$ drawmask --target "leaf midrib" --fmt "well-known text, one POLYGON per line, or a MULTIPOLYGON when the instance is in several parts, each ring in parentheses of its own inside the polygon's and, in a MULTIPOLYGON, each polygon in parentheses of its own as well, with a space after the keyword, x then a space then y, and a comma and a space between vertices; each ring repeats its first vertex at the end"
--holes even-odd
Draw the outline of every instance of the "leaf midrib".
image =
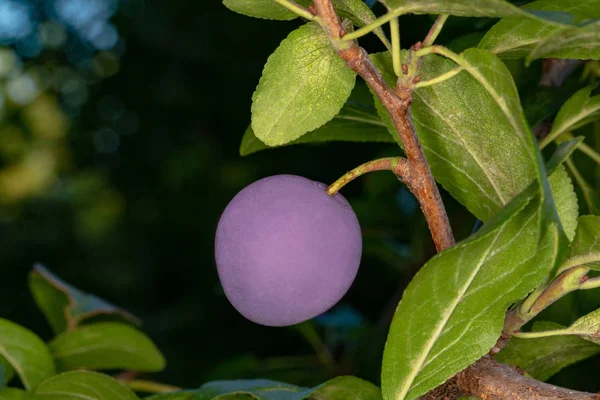
MULTIPOLYGON (((595 112, 600 111, 600 102, 596 107, 583 108, 581 112, 574 116, 566 120, 559 129, 555 131, 554 130, 548 135, 559 135, 563 133, 569 129, 569 127, 576 125, 577 123, 594 114, 595 112)), ((585 102, 587 103, 595 97, 591 97, 585 102)))
POLYGON ((421 366, 424 364, 427 357, 431 351, 442 331, 466 292, 481 269, 496 242, 507 225, 505 224, 495 232, 495 237, 482 255, 476 267, 472 272, 468 279, 460 290, 459 294, 447 309, 440 320, 433 336, 428 340, 424 349, 416 364, 419 368, 413 368, 407 379, 404 381, 404 385, 400 387, 400 392, 397 393, 396 398, 398 400, 403 400, 410 389, 416 377, 421 370, 421 366))

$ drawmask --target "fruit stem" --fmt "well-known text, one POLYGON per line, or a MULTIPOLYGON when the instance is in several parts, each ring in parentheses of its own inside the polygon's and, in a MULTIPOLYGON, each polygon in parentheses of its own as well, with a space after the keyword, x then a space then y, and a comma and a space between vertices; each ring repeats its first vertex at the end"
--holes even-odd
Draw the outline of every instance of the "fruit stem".
POLYGON ((388 157, 370 161, 359 166, 353 169, 342 176, 327 188, 327 192, 330 196, 334 196, 343 186, 360 176, 369 172, 386 170, 391 171, 402 181, 406 179, 409 170, 408 165, 408 161, 402 157, 388 157))

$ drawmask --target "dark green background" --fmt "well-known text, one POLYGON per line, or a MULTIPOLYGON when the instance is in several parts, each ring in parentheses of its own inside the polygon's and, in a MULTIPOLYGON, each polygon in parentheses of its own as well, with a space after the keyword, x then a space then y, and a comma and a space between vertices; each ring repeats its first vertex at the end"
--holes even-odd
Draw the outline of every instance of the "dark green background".
MULTIPOLYGON (((168 360, 168 368, 154 379, 193 388, 210 379, 265 377, 307 385, 316 384, 335 374, 356 374, 377 383, 383 345, 389 320, 402 290, 418 267, 434 253, 423 219, 410 195, 391 174, 379 173, 362 178, 343 189, 358 214, 364 233, 365 250, 358 278, 341 304, 364 321, 354 327, 345 327, 354 320, 341 314, 334 326, 312 324, 337 360, 333 371, 320 363, 304 331, 294 328, 266 328, 246 321, 229 305, 218 282, 213 257, 213 237, 219 215, 236 192, 254 180, 278 173, 298 174, 322 182, 330 182, 358 164, 384 154, 398 154, 393 145, 355 144, 305 145, 267 151, 242 158, 237 154, 241 137, 250 119, 251 96, 267 57, 300 21, 284 22, 257 20, 232 13, 217 1, 162 1, 146 2, 128 1, 113 20, 126 44, 118 74, 90 87, 90 95, 65 139, 72 156, 72 166, 61 171, 57 184, 17 203, 1 204, 0 235, 0 316, 21 323, 49 339, 50 331, 27 291, 27 275, 34 262, 40 262, 67 281, 123 307, 142 318, 145 330, 156 342, 168 360), (98 153, 91 133, 107 124, 102 110, 108 99, 138 116, 139 128, 135 133, 120 137, 120 146, 114 154, 98 153), (94 223, 103 224, 102 201, 93 182, 122 197, 122 207, 111 225, 94 231, 94 223), (81 230, 81 212, 92 209, 88 230, 81 230), (78 190, 65 190, 60 182, 79 179, 78 190), (94 179, 85 177, 84 171, 93 171, 94 179)), ((484 30, 493 21, 451 18, 439 41, 443 43, 474 30, 484 30)), ((403 46, 407 46, 424 37, 432 20, 425 16, 402 18, 403 46)), ((465 238, 473 228, 474 218, 444 194, 457 238, 465 238)), ((600 381, 572 378, 598 364, 590 360, 577 370, 557 376, 559 383, 589 390, 600 390, 600 381)), ((530 103, 539 108, 537 81, 541 67, 538 62, 527 74, 514 67, 530 103)), ((50 61, 67 63, 58 51, 25 61, 32 64, 50 61)), ((365 45, 376 52, 381 50, 375 41, 367 38, 365 45)), ((549 105, 542 111, 551 116, 557 107, 549 105)), ((552 95, 564 102, 564 90, 552 95)), ((593 166, 588 166, 588 174, 594 174, 593 166)), ((581 307, 589 309, 592 299, 581 307)))

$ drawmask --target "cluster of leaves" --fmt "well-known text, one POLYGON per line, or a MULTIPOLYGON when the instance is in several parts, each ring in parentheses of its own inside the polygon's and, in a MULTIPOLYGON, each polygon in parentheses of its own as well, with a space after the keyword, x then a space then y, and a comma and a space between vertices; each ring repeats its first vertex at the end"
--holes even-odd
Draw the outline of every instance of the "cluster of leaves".
MULTIPOLYGON (((198 389, 153 395, 150 399, 300 399, 309 398, 379 400, 414 399, 437 386, 487 353, 501 334, 508 307, 525 318, 534 318, 533 307, 537 298, 564 281, 557 296, 571 291, 599 287, 597 278, 582 279, 600 266, 600 222, 595 191, 583 181, 570 157, 575 149, 597 158, 597 154, 571 132, 600 118, 600 96, 593 96, 594 86, 583 87, 562 106, 546 139, 538 146, 527 122, 507 59, 518 59, 528 64, 540 58, 600 59, 600 0, 584 0, 565 9, 563 0, 539 0, 521 9, 503 0, 386 0, 387 13, 378 17, 361 0, 333 0, 334 6, 349 30, 356 26, 355 37, 372 31, 391 49, 381 25, 407 13, 500 18, 477 45, 458 54, 438 45, 425 55, 419 73, 422 82, 414 90, 412 114, 417 132, 437 181, 485 225, 475 234, 427 262, 407 288, 393 318, 383 360, 382 391, 370 383, 351 377, 339 377, 311 389, 270 381, 223 381, 209 383, 198 389), (579 216, 578 201, 567 168, 580 186, 590 215, 579 216), (539 149, 555 141, 558 145, 553 157, 546 164, 539 149)), ((129 313, 66 284, 39 266, 30 275, 30 286, 34 297, 56 335, 48 344, 28 330, 7 320, 0 320, 0 399, 137 399, 131 384, 92 370, 128 370, 149 373, 163 369, 166 361, 153 343, 137 329, 139 321, 129 313)), ((372 141, 398 143, 397 135, 381 103, 339 58, 326 33, 314 19, 292 32, 268 60, 252 101, 252 122, 242 140, 240 152, 245 155, 274 146, 323 141, 372 141)), ((546 379, 565 366, 597 353, 600 316, 597 311, 582 317, 568 327, 537 320, 532 330, 515 339, 497 358, 519 366, 537 379, 546 379)), ((292 4, 286 0, 224 0, 228 8, 252 17, 288 20, 297 15, 280 4, 292 4)), ((409 52, 393 53, 371 53, 371 59, 391 87, 396 83, 394 60, 408 58, 409 52)), ((293 4, 307 7, 310 1, 302 0, 293 4)))
MULTIPOLYGON (((540 294, 556 286, 560 275, 580 273, 579 279, 595 268, 600 258, 596 248, 600 218, 593 215, 579 216, 578 199, 564 163, 582 188, 590 215, 597 212, 595 193, 579 176, 570 156, 576 148, 598 160, 597 153, 570 132, 600 118, 600 96, 592 96, 595 86, 583 87, 563 105, 547 138, 538 145, 529 127, 507 59, 519 59, 527 65, 540 58, 600 59, 600 1, 588 0, 567 6, 561 0, 540 0, 519 8, 503 0, 435 1, 384 0, 388 12, 379 18, 360 1, 338 0, 332 2, 346 25, 359 28, 341 40, 355 39, 402 14, 448 14, 456 16, 501 18, 476 45, 457 54, 440 45, 426 49, 413 97, 412 117, 435 179, 456 199, 485 224, 479 232, 424 264, 404 293, 391 326, 383 360, 382 387, 384 399, 414 399, 436 387, 489 352, 502 332, 507 309, 513 306, 526 321, 536 315, 532 306, 540 294), (540 149, 553 142, 559 143, 554 158, 545 165, 540 149)), ((253 97, 252 122, 243 137, 240 152, 245 155, 274 146, 323 141, 370 141, 399 142, 391 120, 378 98, 372 96, 338 56, 317 18, 290 33, 268 60, 253 97)), ((575 339, 555 336, 535 339, 517 339, 498 359, 531 368, 532 375, 545 379, 568 364, 597 353, 595 338, 600 331, 598 312, 583 317, 568 328, 555 329, 545 335, 576 335, 575 339), (564 339, 580 350, 564 355, 564 339), (535 365, 544 354, 544 372, 535 365), (527 345, 528 353, 514 348, 527 345)), ((237 12, 258 18, 291 19, 296 15, 281 5, 288 2, 225 0, 224 5, 237 12)), ((394 56, 407 63, 409 51, 370 54, 371 59, 392 88, 396 83, 394 56)), ((597 287, 593 277, 587 285, 577 280, 562 288, 557 298, 570 291, 597 287)), ((549 326, 539 322, 533 330, 549 326)), ((294 3, 307 6, 309 1, 294 3)))
POLYGON ((137 329, 141 322, 129 313, 93 295, 84 292, 64 282, 38 264, 29 275, 29 285, 34 298, 56 335, 51 341, 45 343, 33 332, 8 320, 0 319, 0 400, 74 400, 84 398, 91 400, 132 400, 141 398, 133 391, 147 392, 159 387, 162 392, 170 389, 170 393, 158 394, 146 398, 154 400, 186 400, 237 399, 252 398, 265 400, 274 398, 296 400, 310 398, 345 399, 351 394, 357 398, 368 400, 381 400, 380 389, 365 381, 352 377, 338 377, 311 389, 269 380, 245 380, 209 382, 198 389, 182 390, 148 381, 135 380, 123 381, 97 370, 122 370, 146 373, 157 372, 165 368, 165 359, 150 339, 137 329))

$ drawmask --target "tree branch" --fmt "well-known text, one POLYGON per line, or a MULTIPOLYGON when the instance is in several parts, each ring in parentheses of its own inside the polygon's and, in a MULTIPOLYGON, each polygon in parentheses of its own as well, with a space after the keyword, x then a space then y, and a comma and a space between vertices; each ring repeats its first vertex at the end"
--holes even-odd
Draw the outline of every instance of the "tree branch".
POLYGON ((427 222, 434 242, 438 251, 451 247, 455 244, 450 224, 438 189, 415 131, 410 114, 410 107, 412 100, 412 90, 407 88, 399 88, 395 91, 385 82, 381 74, 371 61, 368 54, 355 41, 343 41, 342 39, 346 33, 333 7, 331 0, 314 0, 315 9, 317 13, 317 20, 326 32, 341 58, 346 62, 347 66, 353 70, 365 80, 380 100, 390 115, 399 135, 409 162, 409 179, 404 180, 407 186, 418 200, 427 222))
MULTIPOLYGON (((412 101, 412 91, 418 80, 417 76, 413 82, 405 82, 394 90, 384 80, 381 74, 371 61, 368 54, 354 41, 343 40, 346 32, 334 10, 331 0, 314 0, 317 21, 327 33, 339 55, 349 67, 364 79, 382 103, 390 115, 403 145, 408 159, 408 173, 403 178, 408 187, 419 201, 438 251, 454 246, 454 238, 442 200, 412 123, 410 108, 412 101)), ((485 356, 440 387, 426 395, 427 399, 450 399, 460 393, 478 396, 487 400, 536 400, 541 398, 549 400, 585 400, 600 399, 600 395, 564 389, 522 376, 515 367, 498 363, 489 356, 485 356)), ((509 340, 500 338, 499 347, 509 340)))
POLYGON ((488 356, 486 356, 456 376, 456 384, 462 393, 488 400, 537 400, 541 399, 548 400, 600 400, 600 394, 596 394, 576 391, 555 386, 523 376, 516 367, 499 363, 488 356))

